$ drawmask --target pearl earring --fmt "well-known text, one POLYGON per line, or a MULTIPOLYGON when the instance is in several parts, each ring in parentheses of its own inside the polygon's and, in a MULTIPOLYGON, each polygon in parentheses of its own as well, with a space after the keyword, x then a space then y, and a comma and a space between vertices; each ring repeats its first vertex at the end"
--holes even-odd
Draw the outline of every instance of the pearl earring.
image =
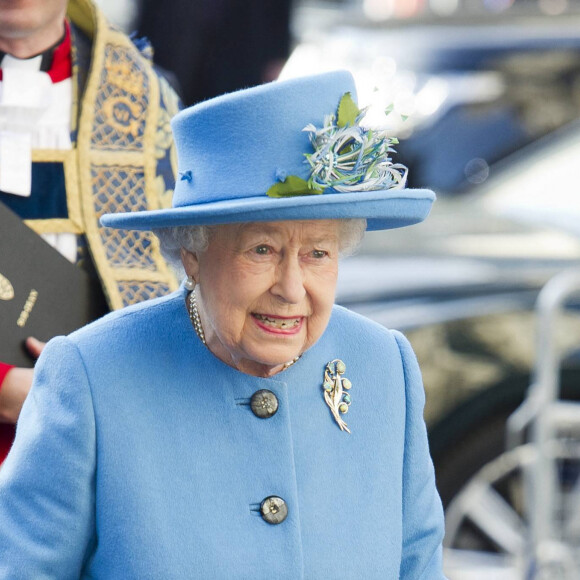
POLYGON ((184 283, 185 288, 190 292, 194 290, 196 286, 196 283, 193 277, 188 275, 184 283))

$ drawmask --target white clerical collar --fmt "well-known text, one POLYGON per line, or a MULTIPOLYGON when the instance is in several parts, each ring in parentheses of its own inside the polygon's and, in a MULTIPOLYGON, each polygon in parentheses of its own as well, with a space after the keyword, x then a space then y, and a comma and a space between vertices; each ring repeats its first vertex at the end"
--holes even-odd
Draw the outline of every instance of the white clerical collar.
POLYGON ((24 59, 20 59, 8 54, 4 54, 4 55, 0 62, 0 69, 17 68, 23 70, 36 71, 40 71, 43 57, 43 55, 41 54, 31 58, 24 59))
POLYGON ((53 83, 48 73, 41 70, 42 54, 28 59, 20 59, 4 54, 1 61, 2 77, 0 84, 0 188, 3 192, 26 197, 31 196, 32 150, 36 148, 70 149, 72 145, 70 139, 70 114, 72 103, 72 86, 70 78, 58 83, 53 83))

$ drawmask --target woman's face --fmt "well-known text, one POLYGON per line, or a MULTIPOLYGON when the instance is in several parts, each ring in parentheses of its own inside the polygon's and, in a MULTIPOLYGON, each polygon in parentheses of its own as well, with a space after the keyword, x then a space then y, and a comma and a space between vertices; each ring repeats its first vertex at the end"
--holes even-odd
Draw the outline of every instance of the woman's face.
POLYGON ((276 373, 288 362, 305 351, 319 339, 328 324, 334 300, 338 270, 339 224, 332 220, 315 220, 221 225, 211 230, 208 249, 198 256, 182 250, 183 262, 188 275, 192 275, 198 284, 197 295, 201 319, 208 347, 218 358, 246 373, 259 376, 268 376, 276 373))

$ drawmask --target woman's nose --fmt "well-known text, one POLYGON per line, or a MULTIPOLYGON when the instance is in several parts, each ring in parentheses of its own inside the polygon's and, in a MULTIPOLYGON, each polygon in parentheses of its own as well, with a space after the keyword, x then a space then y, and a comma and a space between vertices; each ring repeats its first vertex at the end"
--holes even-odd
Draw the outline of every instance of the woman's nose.
POLYGON ((279 264, 276 270, 276 278, 271 290, 273 294, 285 302, 297 304, 303 299, 306 293, 304 285, 304 278, 302 269, 300 265, 298 257, 285 257, 279 264))

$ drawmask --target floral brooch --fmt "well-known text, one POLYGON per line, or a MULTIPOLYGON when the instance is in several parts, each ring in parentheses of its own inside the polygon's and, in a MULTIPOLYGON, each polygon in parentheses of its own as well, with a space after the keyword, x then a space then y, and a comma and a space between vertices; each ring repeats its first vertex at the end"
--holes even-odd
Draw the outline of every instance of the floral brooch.
POLYGON ((336 359, 326 364, 323 383, 324 398, 341 430, 351 433, 346 423, 340 415, 347 413, 351 402, 351 397, 348 392, 352 386, 351 381, 343 376, 346 370, 346 366, 344 362, 338 359, 336 359))
POLYGON ((295 175, 286 175, 282 172, 276 176, 280 180, 267 191, 269 197, 285 197, 316 194, 321 194, 328 190, 334 192, 351 192, 381 190, 404 187, 407 177, 407 169, 404 165, 393 163, 390 154, 395 152, 392 146, 398 144, 396 137, 388 137, 386 130, 365 128, 361 124, 368 108, 359 110, 350 93, 345 93, 341 99, 336 114, 326 115, 322 129, 309 124, 303 130, 310 133, 310 139, 314 152, 305 154, 306 161, 310 166, 310 175, 307 181, 295 175))

